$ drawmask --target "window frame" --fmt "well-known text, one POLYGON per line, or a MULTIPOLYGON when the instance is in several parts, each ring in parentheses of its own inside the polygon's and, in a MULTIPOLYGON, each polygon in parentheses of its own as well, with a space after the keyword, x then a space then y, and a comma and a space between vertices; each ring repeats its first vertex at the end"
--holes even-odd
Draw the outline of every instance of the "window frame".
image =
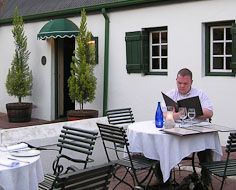
MULTIPOLYGON (((222 71, 222 70, 218 72, 216 71, 212 71, 211 68, 213 67, 212 62, 212 57, 213 59, 212 52, 212 38, 211 34, 212 28, 221 27, 225 27, 230 26, 232 29, 232 25, 235 21, 233 20, 229 20, 231 21, 227 21, 213 22, 205 23, 205 75, 208 76, 233 76, 235 75, 233 70, 231 68, 231 71, 222 71)), ((233 52, 233 47, 232 50, 231 58, 232 60, 233 52)), ((231 42, 233 45, 233 38, 232 36, 232 42, 231 42)), ((224 60, 226 56, 224 54, 224 60)), ((225 41, 224 42, 225 44, 225 41)))
MULTIPOLYGON (((168 73, 168 44, 168 26, 162 26, 158 27, 154 27, 144 28, 142 30, 149 33, 149 42, 148 40, 149 48, 149 56, 148 71, 145 73, 148 75, 167 75, 168 73), (151 33, 153 33, 154 32, 167 32, 167 43, 164 44, 167 45, 167 56, 161 56, 167 58, 167 69, 165 70, 159 70, 161 71, 156 70, 152 70, 151 68, 152 60, 151 61, 152 57, 152 51, 151 46, 152 48, 151 37, 151 33)), ((162 49, 158 50, 161 51, 161 50, 162 49)))

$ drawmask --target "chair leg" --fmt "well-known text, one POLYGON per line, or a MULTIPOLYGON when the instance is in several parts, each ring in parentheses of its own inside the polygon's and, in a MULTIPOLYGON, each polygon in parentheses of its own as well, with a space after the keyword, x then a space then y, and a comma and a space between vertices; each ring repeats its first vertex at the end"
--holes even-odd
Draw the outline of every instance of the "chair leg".
POLYGON ((196 173, 198 172, 196 172, 195 163, 195 152, 193 152, 192 155, 192 164, 193 172, 196 173))
POLYGON ((226 177, 224 176, 222 180, 221 186, 220 189, 221 190, 223 189, 223 186, 225 182, 226 177))
POLYGON ((113 188, 113 190, 117 188, 119 184, 123 183, 130 187, 132 190, 133 188, 133 186, 132 186, 128 183, 125 181, 124 180, 129 172, 133 180, 133 184, 134 182, 134 178, 133 177, 127 168, 126 167, 126 171, 122 178, 119 178, 116 174, 117 169, 121 168, 119 166, 113 173, 113 177, 117 179, 119 181, 113 188))

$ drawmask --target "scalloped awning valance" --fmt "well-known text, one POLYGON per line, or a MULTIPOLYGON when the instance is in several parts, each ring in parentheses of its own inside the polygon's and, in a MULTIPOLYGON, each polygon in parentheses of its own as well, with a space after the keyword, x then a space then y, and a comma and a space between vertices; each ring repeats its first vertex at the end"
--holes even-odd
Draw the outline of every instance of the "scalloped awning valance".
POLYGON ((51 38, 63 38, 67 37, 70 38, 75 37, 77 36, 79 32, 79 28, 71 21, 67 19, 54 19, 45 24, 37 35, 37 38, 43 40, 51 38))

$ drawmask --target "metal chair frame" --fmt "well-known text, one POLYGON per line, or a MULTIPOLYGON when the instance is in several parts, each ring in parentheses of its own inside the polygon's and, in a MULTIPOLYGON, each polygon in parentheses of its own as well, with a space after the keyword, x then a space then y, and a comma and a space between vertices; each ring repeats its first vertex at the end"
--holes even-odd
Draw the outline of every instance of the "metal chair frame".
POLYGON ((112 172, 114 168, 114 163, 110 163, 106 164, 95 166, 85 169, 78 171, 60 175, 55 179, 55 181, 54 185, 52 189, 59 190, 108 190, 112 174, 112 172))
POLYGON ((113 171, 113 175, 119 182, 115 185, 114 189, 121 183, 123 183, 133 189, 134 188, 131 184, 124 181, 125 178, 128 173, 130 174, 133 180, 133 184, 138 186, 135 187, 138 188, 142 188, 146 189, 148 186, 150 182, 153 175, 153 172, 156 166, 157 162, 158 161, 154 160, 148 159, 143 156, 139 155, 132 155, 129 150, 129 144, 126 133, 123 127, 115 126, 116 125, 97 123, 100 133, 102 140, 102 141, 107 158, 108 162, 112 162, 116 162, 117 166, 114 172, 113 171), (123 166, 126 170, 123 176, 124 177, 119 177, 116 175, 116 171, 123 166), (144 170, 148 171, 146 175, 141 179, 138 178, 138 171, 141 171, 139 170, 144 170), (121 158, 118 156, 120 153, 128 156, 121 158), (117 156, 114 161, 114 157, 111 156, 114 151, 117 156), (146 185, 143 183, 147 181, 146 185), (149 176, 150 178, 151 179, 147 180, 149 176), (116 145, 119 144, 119 146, 116 145))
POLYGON ((82 164, 83 169, 85 169, 86 168, 88 163, 93 162, 93 161, 90 157, 92 154, 97 136, 98 132, 91 131, 78 128, 74 127, 63 126, 61 133, 59 137, 57 145, 59 148, 58 154, 52 165, 53 173, 54 174, 47 174, 44 176, 45 180, 39 184, 39 189, 50 189, 56 177, 64 173, 66 173, 70 170, 75 171, 79 169, 77 168, 72 165, 66 168, 65 168, 61 162, 62 158, 70 161, 73 163, 77 163, 82 164), (73 152, 77 153, 83 157, 80 159, 68 156, 68 152, 66 153, 65 154, 65 150, 69 150, 71 154, 73 152))
POLYGON ((231 153, 236 152, 236 133, 230 133, 225 150, 227 154, 226 159, 221 161, 216 161, 204 163, 200 163, 201 167, 205 168, 206 169, 212 174, 221 178, 222 178, 221 183, 220 190, 222 190, 225 182, 225 180, 227 177, 228 176, 236 176, 236 159, 231 159, 231 153))

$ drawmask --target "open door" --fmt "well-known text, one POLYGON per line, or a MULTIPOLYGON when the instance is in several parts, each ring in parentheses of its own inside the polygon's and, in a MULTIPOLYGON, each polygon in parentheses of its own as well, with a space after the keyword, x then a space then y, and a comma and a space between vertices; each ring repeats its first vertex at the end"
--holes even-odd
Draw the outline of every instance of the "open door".
POLYGON ((67 82, 70 75, 70 66, 72 59, 73 54, 74 56, 75 42, 75 38, 58 38, 55 43, 56 47, 55 49, 56 55, 56 57, 55 72, 55 118, 57 119, 66 117, 66 114, 68 110, 74 110, 75 108, 75 104, 70 100, 69 93, 68 84, 67 82))

